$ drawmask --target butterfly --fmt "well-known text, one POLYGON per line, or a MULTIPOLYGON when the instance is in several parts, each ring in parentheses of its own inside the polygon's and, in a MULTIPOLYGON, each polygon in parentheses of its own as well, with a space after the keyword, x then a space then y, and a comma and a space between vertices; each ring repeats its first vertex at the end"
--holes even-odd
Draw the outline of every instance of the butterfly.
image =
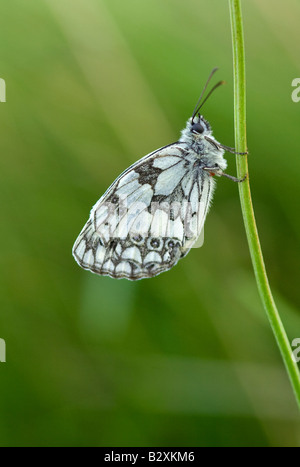
POLYGON ((217 68, 214 67, 205 85, 191 117, 187 122, 178 141, 158 149, 139 160, 123 172, 112 184, 91 210, 89 218, 75 242, 72 252, 75 259, 81 267, 99 275, 106 275, 116 279, 125 278, 131 280, 150 278, 170 269, 182 258, 187 255, 201 233, 212 199, 215 186, 214 176, 224 176, 236 182, 242 182, 246 177, 239 179, 225 173, 227 162, 224 156, 225 151, 238 154, 235 149, 221 144, 213 136, 210 124, 200 113, 200 109, 214 90, 224 82, 220 81, 213 87, 204 100, 202 99, 209 82, 217 68))

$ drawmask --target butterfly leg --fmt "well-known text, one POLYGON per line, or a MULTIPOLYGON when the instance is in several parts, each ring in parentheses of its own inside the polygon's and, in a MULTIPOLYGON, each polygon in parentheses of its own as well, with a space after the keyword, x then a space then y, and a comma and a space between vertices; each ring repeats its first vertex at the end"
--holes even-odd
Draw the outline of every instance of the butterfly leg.
POLYGON ((230 147, 217 142, 207 136, 204 136, 205 139, 210 143, 217 149, 219 149, 221 148, 228 152, 229 152, 236 155, 247 155, 248 153, 248 151, 244 152, 237 152, 235 149, 235 148, 230 147))
POLYGON ((247 173, 242 179, 240 179, 236 177, 225 173, 216 165, 215 167, 203 167, 203 171, 204 170, 208 172, 212 175, 223 176, 235 182, 240 183, 244 181, 247 177, 247 173))
POLYGON ((247 176, 248 176, 247 174, 242 178, 240 179, 234 176, 224 173, 222 173, 221 176, 223 176, 229 179, 230 179, 235 182, 240 183, 246 180, 247 176))
POLYGON ((220 143, 220 147, 226 151, 236 155, 248 155, 248 151, 244 152, 238 152, 234 149, 236 148, 229 147, 225 145, 221 144, 220 143))

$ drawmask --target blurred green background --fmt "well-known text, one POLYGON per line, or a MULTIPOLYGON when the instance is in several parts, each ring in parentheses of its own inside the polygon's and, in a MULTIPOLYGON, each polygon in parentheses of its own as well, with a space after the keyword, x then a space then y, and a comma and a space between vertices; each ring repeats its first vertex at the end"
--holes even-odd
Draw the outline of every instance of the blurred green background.
MULTIPOLYGON (((0 364, 0 446, 300 446, 300 427, 298 413, 286 373, 258 295, 251 266, 240 209, 237 185, 221 178, 206 223, 204 247, 193 251, 172 270, 153 279, 134 282, 98 277, 80 269, 71 256, 71 248, 94 203, 122 170, 150 151, 176 140, 195 104, 212 67, 220 66, 217 78, 228 82, 209 99, 202 112, 212 125, 217 139, 227 145, 234 146, 231 34, 227 1, 215 0, 151 0, 144 2, 136 0, 13 0, 0 6, 0 75, 7 83, 7 103, 0 103, 1 193, 1 298, 0 337, 7 341, 7 363, 0 364)), ((291 81, 300 75, 299 1, 243 1, 246 46, 248 134, 250 177, 257 220, 270 281, 290 340, 300 336, 299 293, 299 175, 299 105, 291 100, 291 81)), ((235 174, 234 156, 228 154, 228 173, 235 174)))

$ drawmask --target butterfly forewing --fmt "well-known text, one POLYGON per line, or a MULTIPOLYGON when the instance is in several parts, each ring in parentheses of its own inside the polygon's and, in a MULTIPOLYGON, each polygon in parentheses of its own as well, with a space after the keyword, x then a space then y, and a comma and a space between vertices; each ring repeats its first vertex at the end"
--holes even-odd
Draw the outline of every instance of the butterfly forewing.
POLYGON ((108 275, 114 278, 126 278, 132 280, 152 277, 173 267, 189 250, 198 237, 203 227, 213 189, 213 179, 199 167, 199 159, 184 143, 178 142, 160 149, 142 158, 119 176, 93 208, 88 221, 74 244, 73 255, 80 266, 100 275, 108 275))

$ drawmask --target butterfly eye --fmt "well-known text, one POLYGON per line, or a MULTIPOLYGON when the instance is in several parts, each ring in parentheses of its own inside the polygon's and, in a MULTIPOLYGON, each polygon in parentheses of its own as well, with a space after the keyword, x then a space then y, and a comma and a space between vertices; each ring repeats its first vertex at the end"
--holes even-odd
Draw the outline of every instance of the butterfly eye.
POLYGON ((119 199, 119 197, 115 195, 112 199, 111 202, 114 204, 118 203, 119 199))
POLYGON ((204 131, 204 127, 199 123, 195 123, 193 124, 192 124, 191 128, 191 132, 196 133, 203 133, 204 131))
POLYGON ((147 244, 149 250, 155 250, 159 251, 161 250, 163 246, 163 242, 159 238, 155 238, 149 237, 147 244))
POLYGON ((160 243, 161 242, 157 239, 152 239, 150 243, 151 245, 154 249, 159 247, 160 243))
POLYGON ((176 247, 180 247, 180 243, 179 242, 172 239, 171 239, 167 241, 166 246, 168 250, 172 250, 176 247))
POLYGON ((132 236, 131 239, 132 242, 137 245, 142 245, 144 243, 144 239, 142 235, 138 234, 136 234, 132 236))

